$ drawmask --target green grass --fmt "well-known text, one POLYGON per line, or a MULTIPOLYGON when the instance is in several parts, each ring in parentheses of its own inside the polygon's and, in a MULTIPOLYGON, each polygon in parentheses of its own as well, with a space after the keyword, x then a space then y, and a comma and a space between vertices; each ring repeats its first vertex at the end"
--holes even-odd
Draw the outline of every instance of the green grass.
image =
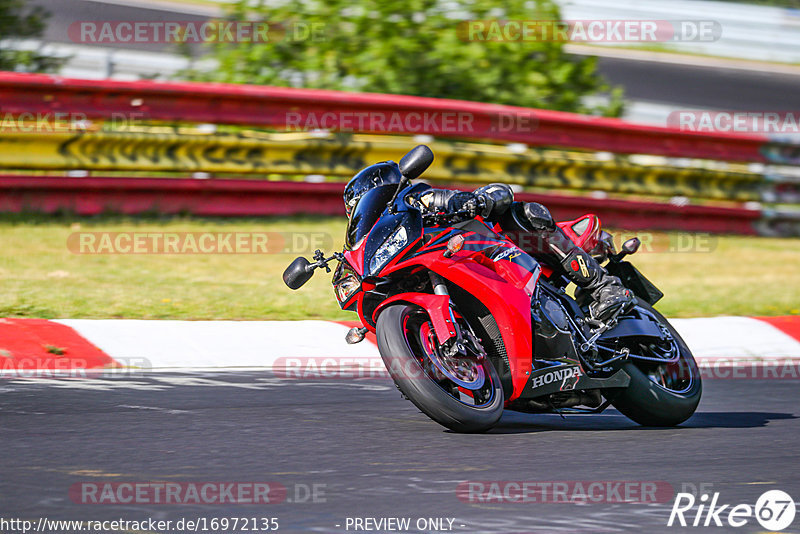
POLYGON ((800 314, 800 239, 786 239, 734 236, 711 236, 707 246, 701 245, 698 250, 683 252, 669 252, 667 242, 675 243, 680 237, 676 234, 654 234, 654 243, 662 243, 657 252, 642 251, 633 256, 631 261, 666 294, 656 306, 666 315, 672 317, 686 317, 728 315, 766 316, 800 314))
MULTIPOLYGON (((355 319, 355 315, 338 309, 330 284, 331 275, 320 272, 302 289, 293 293, 282 284, 281 272, 297 254, 311 255, 312 251, 284 254, 152 255, 78 255, 66 248, 69 235, 78 231, 143 232, 322 232, 329 235, 337 248, 341 246, 345 221, 341 218, 300 218, 237 220, 185 218, 157 218, 131 219, 108 217, 93 219, 68 217, 6 216, 0 218, 0 242, 4 246, 0 267, 3 289, 0 293, 0 316, 57 318, 224 319, 355 319)), ((645 240, 643 250, 634 256, 634 263, 667 294, 658 307, 668 316, 683 317, 723 315, 776 315, 800 313, 800 240, 728 236, 715 238, 694 252, 668 252, 669 246, 680 238, 675 234, 644 234, 645 240)))

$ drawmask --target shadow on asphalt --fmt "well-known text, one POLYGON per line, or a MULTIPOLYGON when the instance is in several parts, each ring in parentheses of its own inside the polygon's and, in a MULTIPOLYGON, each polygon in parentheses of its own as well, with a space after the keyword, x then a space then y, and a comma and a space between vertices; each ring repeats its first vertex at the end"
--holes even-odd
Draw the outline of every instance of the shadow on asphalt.
POLYGON ((793 414, 787 413, 761 412, 698 412, 685 423, 680 426, 691 428, 753 428, 766 426, 769 422, 774 420, 797 419, 798 417, 793 414))
MULTIPOLYGON (((494 434, 530 433, 554 431, 615 431, 619 430, 662 431, 673 430, 677 427, 643 427, 631 421, 624 416, 615 412, 591 415, 585 414, 566 414, 563 419, 555 414, 527 414, 506 410, 499 424, 487 433, 494 434)), ((687 421, 676 428, 756 428, 765 426, 771 421, 799 418, 791 413, 763 412, 697 412, 687 421)))

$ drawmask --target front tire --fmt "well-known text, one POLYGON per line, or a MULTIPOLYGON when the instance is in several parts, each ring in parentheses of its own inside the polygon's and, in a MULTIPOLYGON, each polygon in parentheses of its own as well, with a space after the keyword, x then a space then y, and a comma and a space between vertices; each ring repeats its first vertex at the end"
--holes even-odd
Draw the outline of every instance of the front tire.
POLYGON ((664 316, 646 303, 640 302, 639 306, 651 313, 664 325, 676 341, 680 354, 678 362, 670 369, 660 369, 656 366, 640 361, 626 363, 623 368, 630 377, 630 383, 628 387, 617 394, 612 403, 615 408, 639 425, 663 427, 675 426, 683 422, 693 415, 700 401, 702 393, 702 383, 698 367, 688 346, 664 316), (654 372, 662 373, 666 372, 675 373, 683 382, 677 381, 673 384, 659 384, 653 377, 654 372))
POLYGON ((378 348, 387 369, 400 390, 413 404, 434 421, 456 432, 468 433, 483 432, 493 427, 499 420, 502 414, 504 402, 503 392, 499 376, 488 358, 484 358, 480 364, 484 375, 484 387, 472 393, 472 405, 455 397, 459 388, 454 388, 454 384, 432 374, 420 333, 428 316, 420 307, 398 304, 388 307, 379 314, 376 327, 378 348))

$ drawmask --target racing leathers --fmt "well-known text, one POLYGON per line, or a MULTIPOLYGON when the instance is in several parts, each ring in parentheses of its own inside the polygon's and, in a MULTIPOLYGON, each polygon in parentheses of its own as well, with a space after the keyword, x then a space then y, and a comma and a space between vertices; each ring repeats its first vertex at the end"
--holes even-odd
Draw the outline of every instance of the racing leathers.
POLYGON ((510 236, 526 236, 532 239, 512 239, 519 244, 526 243, 522 248, 542 262, 562 273, 591 297, 590 312, 593 317, 602 321, 608 319, 619 309, 628 307, 636 301, 631 291, 623 286, 619 278, 611 275, 589 254, 575 244, 555 223, 549 211, 544 205, 534 202, 526 203, 515 201, 512 189, 508 185, 495 183, 480 188, 471 193, 452 190, 429 188, 412 199, 424 213, 463 213, 466 219, 479 215, 488 222, 499 224, 504 233, 510 236))

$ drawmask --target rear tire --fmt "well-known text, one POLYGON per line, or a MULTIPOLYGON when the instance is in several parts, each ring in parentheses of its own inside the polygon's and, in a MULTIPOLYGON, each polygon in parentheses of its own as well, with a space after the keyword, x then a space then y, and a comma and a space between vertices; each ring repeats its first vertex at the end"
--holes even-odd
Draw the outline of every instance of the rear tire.
POLYGON ((615 408, 635 422, 644 426, 656 426, 660 427, 675 426, 683 422, 693 415, 700 401, 702 393, 702 383, 698 367, 688 346, 664 316, 646 303, 640 302, 639 306, 651 313, 666 327, 674 338, 680 351, 679 371, 692 379, 684 391, 673 391, 653 381, 643 370, 647 370, 644 362, 627 362, 623 368, 630 377, 630 385, 615 397, 612 403, 615 408))
POLYGON ((415 351, 406 331, 410 327, 409 316, 424 313, 421 308, 403 304, 389 306, 381 312, 378 318, 376 327, 378 348, 388 371, 403 394, 425 414, 438 423, 456 432, 469 433, 483 432, 493 427, 499 420, 503 412, 504 398, 499 376, 488 358, 484 358, 482 364, 490 395, 487 401, 478 406, 468 405, 452 396, 427 374, 421 362, 425 356, 419 348, 415 351))

